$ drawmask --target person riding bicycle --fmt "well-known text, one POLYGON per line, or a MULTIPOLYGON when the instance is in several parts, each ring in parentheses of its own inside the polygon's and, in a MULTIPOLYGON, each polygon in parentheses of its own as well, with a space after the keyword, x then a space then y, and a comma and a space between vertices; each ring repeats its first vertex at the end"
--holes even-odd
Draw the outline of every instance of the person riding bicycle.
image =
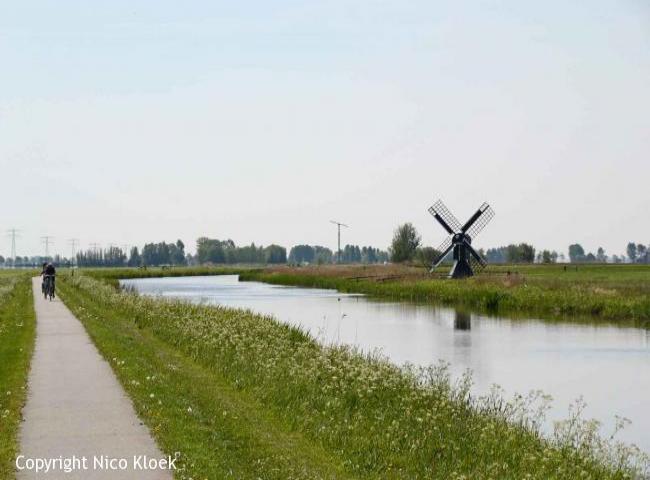
POLYGON ((56 291, 55 290, 55 284, 56 270, 54 266, 50 263, 44 263, 41 274, 43 277, 43 281, 42 285, 43 291, 45 288, 45 281, 47 277, 50 277, 50 281, 52 282, 52 292, 56 291))

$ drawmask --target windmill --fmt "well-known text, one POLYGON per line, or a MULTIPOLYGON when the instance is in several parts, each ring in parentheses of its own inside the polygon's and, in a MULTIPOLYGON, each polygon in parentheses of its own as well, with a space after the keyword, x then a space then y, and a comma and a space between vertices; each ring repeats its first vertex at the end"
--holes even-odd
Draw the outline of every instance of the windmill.
POLYGON ((448 238, 437 248, 441 253, 432 266, 432 270, 439 266, 449 253, 453 249, 453 265, 449 274, 449 278, 465 278, 473 275, 477 271, 485 267, 487 262, 470 246, 472 241, 494 216, 494 211, 487 203, 483 203, 463 226, 448 209, 441 200, 437 200, 427 211, 436 219, 449 234, 448 238))

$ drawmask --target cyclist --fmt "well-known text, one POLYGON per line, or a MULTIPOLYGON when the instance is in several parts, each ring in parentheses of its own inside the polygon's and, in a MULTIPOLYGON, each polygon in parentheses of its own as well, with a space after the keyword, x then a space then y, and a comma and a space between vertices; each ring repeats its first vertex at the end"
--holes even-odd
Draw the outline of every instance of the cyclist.
POLYGON ((54 266, 50 263, 43 263, 43 269, 41 273, 43 277, 43 282, 42 287, 44 292, 45 288, 45 278, 50 277, 51 283, 53 296, 54 298, 55 286, 55 282, 56 270, 54 266))

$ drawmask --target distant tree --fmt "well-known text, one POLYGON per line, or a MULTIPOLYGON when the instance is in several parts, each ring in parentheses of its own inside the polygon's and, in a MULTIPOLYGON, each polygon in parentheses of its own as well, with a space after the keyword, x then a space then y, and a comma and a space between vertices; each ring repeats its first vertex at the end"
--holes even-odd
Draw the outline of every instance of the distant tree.
POLYGON ((601 247, 600 246, 597 250, 596 256, 596 260, 601 263, 606 263, 608 259, 608 257, 605 253, 604 249, 601 247))
POLYGON ((131 248, 130 255, 127 264, 130 267, 138 267, 142 264, 142 260, 139 252, 138 247, 135 246, 131 248))
POLYGON ((342 252, 342 263, 360 263, 362 258, 361 253, 359 246, 355 245, 345 245, 345 246, 342 252))
POLYGON ((637 244, 636 250, 637 256, 637 261, 640 263, 649 263, 648 260, 649 255, 648 250, 646 246, 642 244, 637 244))
POLYGON ((592 263, 596 261, 596 256, 592 253, 591 252, 587 254, 584 261, 592 263))
POLYGON ((401 224, 395 231, 391 245, 391 258, 393 262, 402 262, 412 260, 415 254, 416 250, 420 244, 421 238, 414 226, 410 223, 401 224))
POLYGON ((506 263, 507 247, 500 247, 496 248, 490 248, 485 252, 485 256, 486 260, 490 263, 506 263))
POLYGON ((631 263, 635 263, 637 255, 637 247, 635 243, 631 242, 629 242, 627 246, 627 255, 629 258, 631 263))
POLYGON ((314 246, 314 261, 318 264, 325 264, 332 263, 334 256, 333 252, 329 248, 321 246, 314 246))
POLYGON ((579 244, 573 244, 569 246, 569 258, 572 263, 581 262, 585 260, 585 252, 583 247, 579 244))
POLYGON ((185 246, 184 244, 179 238, 175 244, 170 244, 169 248, 170 256, 170 262, 174 265, 185 265, 186 263, 185 250, 184 252, 185 246))
POLYGON ((265 262, 272 264, 282 264, 287 262, 286 248, 273 244, 268 246, 264 249, 265 253, 265 262))
POLYGON ((225 253, 221 242, 218 240, 205 237, 201 237, 197 239, 197 256, 200 264, 211 263, 216 264, 225 263, 225 253))
POLYGON ((297 245, 292 247, 289 254, 289 262, 298 264, 305 263, 313 263, 315 258, 316 254, 314 247, 307 245, 297 245))
POLYGON ((432 247, 421 247, 416 250, 415 257, 416 262, 422 266, 431 267, 434 261, 436 261, 439 256, 442 253, 432 247))
POLYGON ((535 248, 531 245, 524 243, 522 243, 517 245, 513 244, 508 245, 505 249, 505 253, 506 261, 510 263, 533 263, 535 259, 535 248))
POLYGON ((543 250, 542 255, 542 263, 548 264, 553 263, 555 263, 557 258, 557 253, 555 252, 551 252, 548 250, 543 250), (552 254, 555 253, 555 256, 552 254))
POLYGON ((617 264, 622 262, 618 255, 614 254, 613 256, 612 254, 612 262, 617 264))
POLYGON ((5 259, 1 254, 0 256, 0 265, 4 265, 5 263, 5 259))

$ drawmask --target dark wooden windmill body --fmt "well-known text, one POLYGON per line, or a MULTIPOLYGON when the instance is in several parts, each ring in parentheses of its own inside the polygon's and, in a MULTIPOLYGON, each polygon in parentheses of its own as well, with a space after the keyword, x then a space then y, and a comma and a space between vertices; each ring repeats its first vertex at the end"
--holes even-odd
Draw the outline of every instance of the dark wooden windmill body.
POLYGON ((440 199, 427 211, 439 222, 449 235, 445 241, 438 248, 440 254, 431 267, 433 272, 452 251, 453 264, 448 276, 452 278, 466 278, 473 275, 486 266, 487 262, 481 257, 471 245, 472 241, 494 216, 494 211, 486 202, 478 209, 463 226, 448 209, 440 199))

